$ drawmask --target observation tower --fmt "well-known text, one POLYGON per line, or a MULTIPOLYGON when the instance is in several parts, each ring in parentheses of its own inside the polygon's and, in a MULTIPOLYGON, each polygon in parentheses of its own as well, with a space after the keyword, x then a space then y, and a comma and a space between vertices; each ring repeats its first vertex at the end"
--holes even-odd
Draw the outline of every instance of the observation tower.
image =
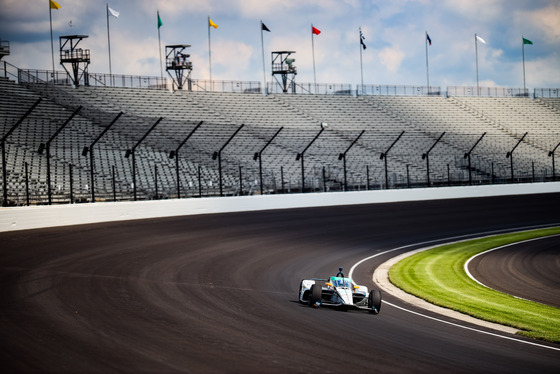
POLYGON ((191 45, 183 44, 179 45, 166 45, 166 70, 179 90, 182 90, 185 84, 188 83, 187 88, 190 92, 192 88, 190 78, 192 70, 192 62, 189 60, 190 54, 183 53, 185 49, 191 47, 191 45))
POLYGON ((295 59, 289 56, 296 51, 277 51, 271 53, 272 57, 272 74, 276 80, 278 84, 282 87, 282 91, 287 94, 289 86, 291 86, 292 93, 295 93, 295 77, 297 74, 297 70, 294 65, 295 59), (280 76, 280 81, 278 77, 278 76, 280 76))
POLYGON ((60 45, 60 63, 69 75, 70 75, 75 87, 79 87, 79 83, 82 78, 85 86, 89 85, 88 67, 90 62, 90 50, 86 49, 78 48, 78 44, 84 39, 88 37, 87 35, 68 35, 59 37, 60 45), (70 64, 72 73, 70 73, 64 64, 70 64))

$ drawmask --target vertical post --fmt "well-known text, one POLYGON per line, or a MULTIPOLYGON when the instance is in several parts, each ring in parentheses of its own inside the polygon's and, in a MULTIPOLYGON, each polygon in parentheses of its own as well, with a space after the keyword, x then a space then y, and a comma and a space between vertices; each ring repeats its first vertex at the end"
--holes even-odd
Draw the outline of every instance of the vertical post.
POLYGON ((477 36, 475 32, 475 48, 476 66, 476 72, 477 90, 477 96, 480 96, 479 86, 479 82, 478 63, 478 57, 477 40, 477 36))
POLYGON ((323 185, 323 192, 327 192, 326 176, 325 167, 324 165, 322 168, 323 185))
POLYGON ((554 150, 549 151, 548 156, 552 158, 552 180, 554 181, 556 180, 555 167, 555 153, 556 149, 560 146, 560 143, 559 143, 552 149, 554 150))
POLYGON ((115 167, 116 166, 112 165, 112 181, 113 187, 112 185, 113 193, 113 201, 116 202, 116 182, 115 167))
POLYGON ((369 170, 369 165, 366 165, 366 190, 370 190, 370 186, 369 181, 370 181, 369 170))
POLYGON ((281 193, 284 193, 284 179, 283 166, 281 166, 281 193))
POLYGON ((491 165, 491 183, 494 184, 494 162, 492 162, 491 165))
POLYGON ((137 192, 136 173, 136 167, 135 156, 135 152, 133 149, 132 154, 132 164, 133 188, 133 200, 136 201, 137 201, 137 192))
POLYGON ((199 198, 203 197, 202 196, 202 191, 201 174, 201 167, 199 164, 198 169, 198 177, 199 193, 199 198))
POLYGON ((242 173, 242 167, 243 166, 239 165, 239 196, 242 196, 243 194, 243 190, 242 173))
POLYGON ((162 25, 161 19, 159 14, 159 10, 157 10, 158 28, 158 42, 159 48, 160 68, 160 76, 162 83, 163 81, 163 73, 162 54, 161 43, 160 32, 160 28, 163 24, 162 25))
POLYGON ((3 201, 2 205, 7 207, 7 172, 6 167, 7 167, 5 151, 5 140, 6 139, 2 138, 0 144, 1 144, 2 152, 2 169, 3 191, 3 201))
POLYGON ((268 94, 268 90, 266 78, 265 67, 265 61, 264 44, 263 31, 271 31, 264 24, 261 19, 261 46, 262 54, 263 74, 263 92, 265 96, 268 94))
POLYGON ((74 204, 74 200, 73 195, 74 197, 73 190, 73 171, 72 164, 69 164, 69 170, 70 188, 70 204, 74 204))
POLYGON ((110 36, 109 17, 109 11, 108 2, 106 5, 107 29, 108 43, 108 49, 109 67, 109 71, 111 86, 113 86, 112 68, 111 63, 111 55, 110 40, 110 36))
POLYGON ((410 181, 409 168, 409 164, 407 164, 406 167, 407 183, 407 188, 410 188, 410 181))
POLYGON ((343 157, 343 172, 344 180, 343 191, 347 191, 347 176, 346 161, 346 157, 343 157))
POLYGON ((25 162, 25 177, 26 195, 26 205, 29 206, 30 204, 29 184, 29 177, 28 166, 28 162, 25 162))
POLYGON ((179 166, 179 162, 178 155, 176 152, 175 157, 176 174, 177 188, 177 199, 180 199, 180 181, 179 166))
POLYGON ((211 41, 210 22, 210 18, 208 15, 208 21, 207 25, 208 31, 208 41, 209 61, 209 76, 211 88, 211 90, 213 89, 212 80, 211 52, 211 41))
POLYGON ((361 26, 359 27, 360 41, 360 47, 359 45, 360 53, 360 61, 361 81, 361 89, 362 91, 358 94, 363 94, 363 88, 364 90, 363 84, 364 86, 363 77, 363 71, 362 54, 362 50, 365 46, 364 42, 363 41, 364 38, 361 30, 361 26))
POLYGON ((524 46, 525 44, 523 36, 522 37, 522 55, 523 73, 523 82, 524 92, 525 94, 526 87, 525 70, 525 65, 524 50, 524 46))
MULTIPOLYGON (((427 85, 428 90, 428 94, 430 94, 429 72, 429 67, 428 50, 428 46, 429 36, 426 30, 425 34, 425 38, 426 64, 427 85)), ((431 40, 430 43, 431 45, 431 40)))
POLYGON ((157 165, 154 165, 154 169, 155 187, 155 199, 157 200, 159 198, 158 183, 158 177, 157 170, 158 172, 157 165))
POLYGON ((451 165, 447 164, 447 169, 448 181, 448 185, 451 186, 451 181, 450 170, 450 166, 451 165))
POLYGON ((311 29, 312 47, 313 66, 314 85, 314 93, 317 93, 316 73, 315 64, 314 42, 314 37, 313 26, 311 23, 311 29))

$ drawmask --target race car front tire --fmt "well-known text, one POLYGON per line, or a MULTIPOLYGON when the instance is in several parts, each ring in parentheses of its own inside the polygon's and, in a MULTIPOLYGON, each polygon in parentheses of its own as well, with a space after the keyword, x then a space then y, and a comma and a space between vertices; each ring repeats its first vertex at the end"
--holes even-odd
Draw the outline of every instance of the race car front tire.
POLYGON ((322 288, 320 285, 314 284, 311 287, 310 291, 309 306, 313 307, 314 306, 318 306, 317 303, 318 302, 320 303, 322 292, 322 288))
POLYGON ((378 314, 380 310, 381 306, 382 300, 381 292, 378 290, 371 290, 369 294, 368 301, 368 308, 370 308, 370 313, 374 314, 378 314))

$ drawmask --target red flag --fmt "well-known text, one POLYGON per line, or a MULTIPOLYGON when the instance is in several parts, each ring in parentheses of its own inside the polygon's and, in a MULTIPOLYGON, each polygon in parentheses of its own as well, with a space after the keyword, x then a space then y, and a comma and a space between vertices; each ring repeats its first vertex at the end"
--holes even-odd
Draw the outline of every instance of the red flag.
POLYGON ((312 27, 312 34, 318 35, 322 32, 321 31, 313 26, 312 27))

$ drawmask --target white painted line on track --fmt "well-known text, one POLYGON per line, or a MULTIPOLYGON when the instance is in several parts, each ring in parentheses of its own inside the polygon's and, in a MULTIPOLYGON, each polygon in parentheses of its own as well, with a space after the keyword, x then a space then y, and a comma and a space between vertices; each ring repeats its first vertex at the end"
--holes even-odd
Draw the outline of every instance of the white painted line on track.
POLYGON ((425 318, 456 327, 492 336, 517 342, 557 351, 560 351, 560 348, 549 346, 534 342, 519 339, 514 337, 508 336, 486 331, 471 327, 465 326, 460 324, 447 321, 433 317, 417 312, 410 310, 388 302, 383 301, 383 304, 386 304, 406 312, 420 316, 425 318))
MULTIPOLYGON (((450 244, 464 240, 467 238, 476 239, 494 235, 505 232, 514 232, 540 228, 557 226, 560 224, 558 223, 551 225, 540 225, 510 229, 498 230, 480 233, 481 236, 474 237, 473 234, 463 235, 440 239, 411 244, 388 250, 365 258, 359 261, 352 266, 349 272, 349 277, 352 278, 353 273, 357 266, 376 257, 392 252, 408 248, 413 247, 437 243, 441 243, 430 247, 422 248, 420 250, 427 250, 436 246, 450 244)), ((528 341, 505 335, 490 332, 443 320, 433 317, 401 307, 389 302, 383 301, 383 303, 409 313, 423 317, 432 320, 464 329, 520 343, 553 350, 560 351, 560 348, 549 346, 534 342, 528 341)))
MULTIPOLYGON (((557 235, 552 235, 541 237, 529 239, 523 241, 507 244, 499 247, 493 248, 483 252, 477 254, 467 260, 464 265, 464 270, 469 277, 474 281, 482 286, 497 292, 502 292, 493 288, 489 287, 478 280, 472 275, 468 269, 469 263, 474 259, 479 256, 484 255, 493 251, 505 248, 516 245, 548 238, 560 236, 560 234, 555 234, 557 235)), ((512 295, 513 297, 524 300, 535 302, 535 301, 512 295)), ((543 303, 538 303, 541 304, 543 303)), ((542 304, 545 305, 547 304, 542 304)))

